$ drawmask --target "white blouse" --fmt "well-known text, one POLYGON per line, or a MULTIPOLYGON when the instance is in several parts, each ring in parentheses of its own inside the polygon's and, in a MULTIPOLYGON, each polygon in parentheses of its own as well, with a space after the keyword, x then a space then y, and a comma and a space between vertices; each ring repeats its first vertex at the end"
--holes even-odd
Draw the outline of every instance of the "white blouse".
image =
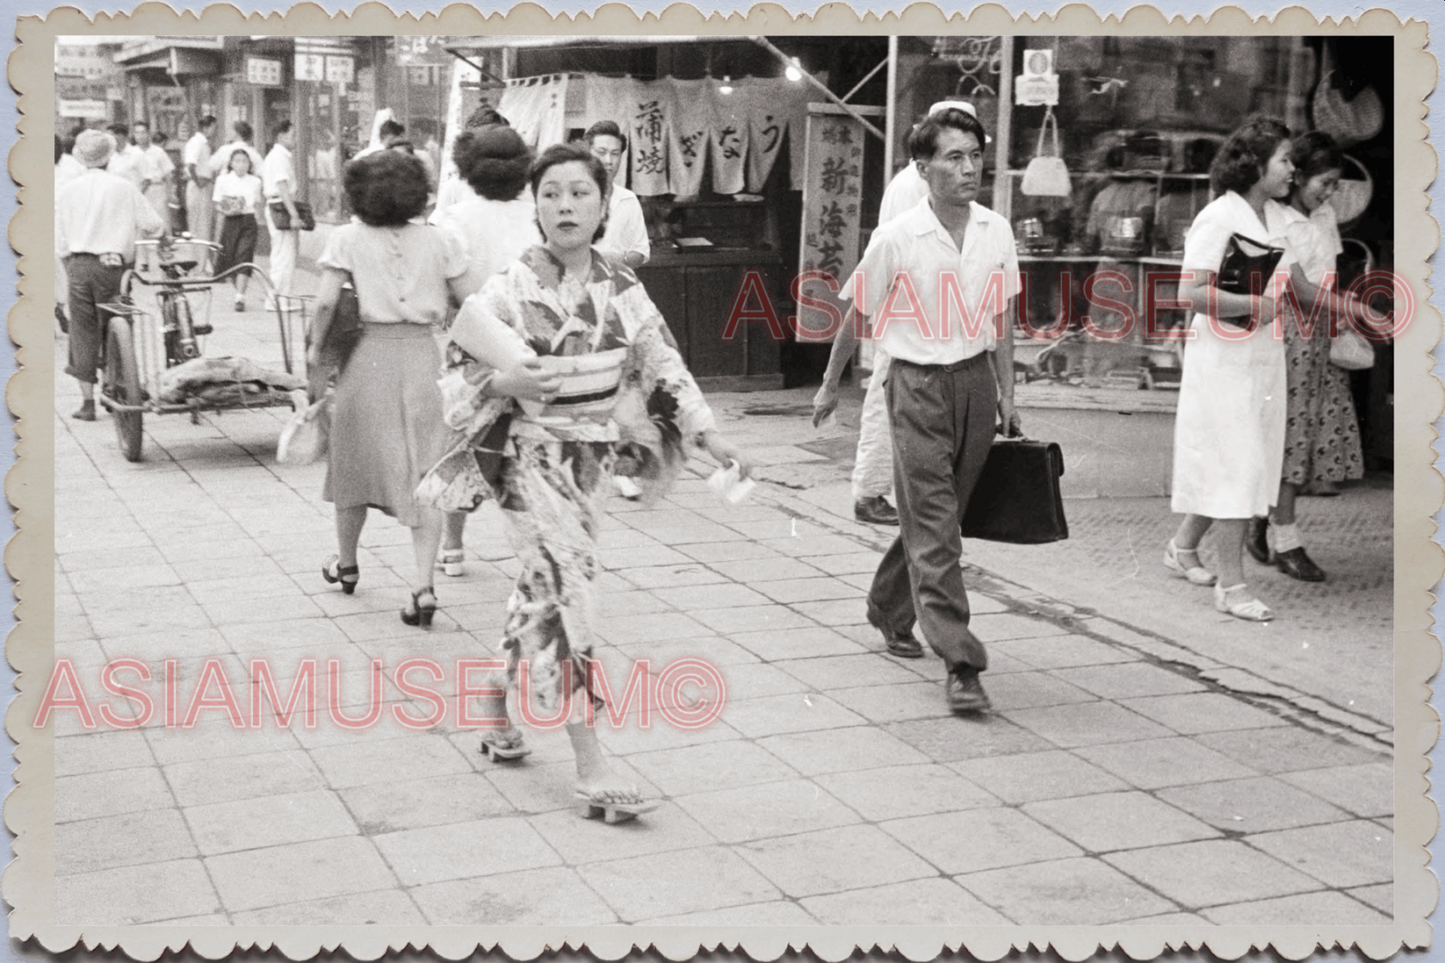
POLYGON ((255 215, 261 201, 262 185, 260 178, 253 174, 239 175, 229 169, 217 176, 213 193, 213 201, 222 207, 222 212, 228 215, 255 215))

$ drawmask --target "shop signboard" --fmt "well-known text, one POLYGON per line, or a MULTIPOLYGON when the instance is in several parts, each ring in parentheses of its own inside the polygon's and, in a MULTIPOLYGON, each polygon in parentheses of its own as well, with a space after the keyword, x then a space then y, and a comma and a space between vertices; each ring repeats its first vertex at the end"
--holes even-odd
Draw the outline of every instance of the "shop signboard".
POLYGON ((103 121, 108 119, 109 115, 107 101, 92 99, 60 99, 58 103, 58 116, 68 118, 103 121))
POLYGON ((325 59, 325 77, 327 81, 332 83, 347 84, 353 82, 355 73, 355 61, 353 57, 344 55, 327 55, 325 59))
POLYGON ((282 61, 273 59, 256 57, 246 57, 246 79, 248 84, 263 86, 280 86, 282 82, 282 61))
POLYGON ((837 294, 856 267, 860 254, 864 129, 859 120, 828 105, 810 104, 806 127, 805 169, 799 277, 795 285, 799 305, 795 331, 799 342, 827 343, 834 339, 844 315, 843 304, 837 294))
POLYGON ((302 52, 296 52, 294 60, 294 79, 298 81, 321 82, 325 76, 325 57, 321 54, 302 52))
POLYGON ((1015 79, 1015 106, 1057 106, 1059 101, 1059 76, 1054 70, 1053 60, 1054 52, 1050 49, 1025 49, 1023 62, 1024 72, 1015 79))

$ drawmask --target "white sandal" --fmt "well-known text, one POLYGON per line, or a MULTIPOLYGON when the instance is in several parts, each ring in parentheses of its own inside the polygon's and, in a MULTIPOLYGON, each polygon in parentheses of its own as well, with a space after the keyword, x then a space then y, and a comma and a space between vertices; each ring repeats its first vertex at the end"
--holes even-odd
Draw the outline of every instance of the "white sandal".
POLYGON ((1216 585, 1217 577, 1199 564, 1188 566, 1180 561, 1180 554, 1193 555, 1198 563, 1197 549, 1183 550, 1178 548, 1172 538, 1166 546, 1163 561, 1164 565, 1171 571, 1186 578, 1192 584, 1204 586, 1216 585))
POLYGON ((449 577, 461 577, 464 573, 465 549, 450 550, 444 549, 439 554, 435 567, 449 577))
POLYGON ((1218 611, 1246 621, 1263 622, 1272 620, 1274 616, 1272 610, 1257 598, 1249 597, 1244 600, 1231 603, 1227 598, 1232 593, 1245 590, 1247 586, 1243 583, 1226 588, 1216 584, 1214 588, 1215 606, 1218 611))

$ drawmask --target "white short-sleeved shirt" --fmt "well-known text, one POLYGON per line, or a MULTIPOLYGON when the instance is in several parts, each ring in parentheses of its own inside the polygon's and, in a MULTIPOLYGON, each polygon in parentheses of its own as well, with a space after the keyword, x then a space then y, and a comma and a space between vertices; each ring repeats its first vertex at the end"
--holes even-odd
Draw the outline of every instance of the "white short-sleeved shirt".
POLYGON ((630 253, 640 253, 645 259, 650 258, 650 245, 642 208, 636 194, 623 186, 614 183, 609 201, 609 215, 603 238, 596 244, 599 249, 621 256, 630 253))
POLYGON ((475 195, 445 208, 434 211, 428 222, 454 233, 463 242, 471 264, 480 270, 483 280, 490 278, 518 259, 527 249, 543 243, 536 224, 535 207, 528 192, 510 201, 489 200, 475 195))
POLYGON ((240 209, 232 213, 254 216, 261 204, 262 186, 260 178, 253 174, 241 176, 230 170, 225 170, 216 180, 213 192, 213 201, 219 205, 229 198, 239 199, 241 205, 240 209))
POLYGON ((461 240, 450 232, 432 225, 412 223, 394 227, 376 227, 354 222, 337 227, 329 236, 317 265, 350 273, 355 287, 363 320, 368 323, 399 323, 438 324, 445 318, 449 303, 449 281, 464 274, 470 266, 461 240))
POLYGON ((929 186, 920 173, 916 162, 909 161, 890 181, 886 188, 880 207, 878 223, 884 224, 913 207, 930 194, 929 186))
POLYGON ((139 190, 146 177, 146 161, 143 153, 135 144, 127 144, 125 149, 114 152, 106 168, 109 172, 124 178, 139 190))
POLYGON ((918 364, 953 364, 995 347, 995 318, 1020 291, 1019 269, 1012 229, 1003 217, 975 202, 970 204, 970 216, 961 251, 938 219, 927 196, 914 207, 876 229, 860 263, 838 296, 855 302, 855 309, 870 318, 880 347, 891 357, 918 364), (926 333, 918 322, 918 314, 927 325, 926 333))
POLYGON ((193 166, 201 179, 206 179, 210 169, 210 148, 209 141, 204 133, 197 132, 186 142, 183 153, 183 163, 189 167, 193 166))
POLYGON ((296 177, 291 151, 278 142, 272 149, 263 162, 261 170, 265 197, 269 200, 279 200, 281 196, 279 184, 283 181, 290 182, 294 197, 296 186, 296 177))
POLYGON ((1338 257, 1344 250, 1335 213, 1331 205, 1326 201, 1307 216, 1291 208, 1287 211, 1290 215, 1286 230, 1289 249, 1294 252, 1295 258, 1308 280, 1314 284, 1320 284, 1326 271, 1336 271, 1338 257))
POLYGON ((166 224, 134 185, 122 177, 100 169, 89 169, 57 191, 55 206, 56 253, 63 257, 70 254, 118 254, 127 262, 134 261, 136 240, 141 234, 154 235, 162 232, 166 224))

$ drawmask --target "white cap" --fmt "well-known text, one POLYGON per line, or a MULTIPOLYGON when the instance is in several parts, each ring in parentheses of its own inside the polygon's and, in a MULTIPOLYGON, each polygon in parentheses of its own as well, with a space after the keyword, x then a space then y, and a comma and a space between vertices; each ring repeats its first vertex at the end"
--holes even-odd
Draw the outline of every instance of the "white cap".
MULTIPOLYGON (((928 116, 933 116, 946 110, 953 109, 961 110, 978 119, 976 108, 970 102, 958 100, 945 100, 934 103, 929 109, 928 116)), ((985 132, 985 144, 991 143, 992 138, 985 132)))

